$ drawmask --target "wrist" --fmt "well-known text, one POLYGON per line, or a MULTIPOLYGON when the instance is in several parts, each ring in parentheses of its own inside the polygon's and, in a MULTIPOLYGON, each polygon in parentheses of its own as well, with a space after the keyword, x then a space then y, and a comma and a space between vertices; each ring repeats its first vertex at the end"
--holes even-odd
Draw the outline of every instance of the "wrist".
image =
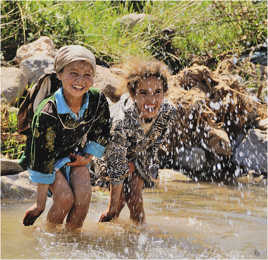
POLYGON ((88 153, 87 152, 84 156, 85 158, 90 159, 94 156, 93 155, 88 153))
POLYGON ((40 212, 44 211, 45 207, 45 205, 43 204, 41 204, 37 202, 35 205, 34 209, 39 212, 40 212))
POLYGON ((45 207, 43 206, 38 206, 36 207, 37 211, 42 212, 44 211, 45 207))

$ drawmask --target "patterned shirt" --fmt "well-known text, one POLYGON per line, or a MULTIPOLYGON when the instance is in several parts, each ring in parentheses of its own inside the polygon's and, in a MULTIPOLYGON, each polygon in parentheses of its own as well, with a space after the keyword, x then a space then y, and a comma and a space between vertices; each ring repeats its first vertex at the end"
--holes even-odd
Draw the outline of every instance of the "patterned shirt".
POLYGON ((73 113, 65 101, 61 87, 55 94, 42 102, 39 106, 34 116, 32 126, 32 136, 30 152, 30 164, 29 169, 31 179, 36 182, 45 183, 49 184, 54 182, 55 174, 55 165, 63 158, 67 158, 72 153, 79 153, 83 154, 88 153, 101 157, 109 138, 110 124, 110 118, 109 107, 105 96, 96 89, 92 88, 84 95, 83 104, 79 112, 78 116, 73 113))
POLYGON ((134 163, 136 171, 145 181, 146 186, 155 181, 158 176, 158 170, 160 167, 160 163, 159 156, 160 152, 166 153, 167 151, 166 147, 170 144, 175 137, 172 133, 176 123, 176 109, 170 104, 165 102, 161 105, 159 113, 148 132, 145 132, 141 125, 138 112, 136 106, 133 104, 122 113, 122 118, 120 119, 114 120, 111 132, 111 140, 106 150, 107 166, 107 174, 112 184, 113 183, 122 183, 127 176, 129 168, 127 163, 131 160, 134 163))

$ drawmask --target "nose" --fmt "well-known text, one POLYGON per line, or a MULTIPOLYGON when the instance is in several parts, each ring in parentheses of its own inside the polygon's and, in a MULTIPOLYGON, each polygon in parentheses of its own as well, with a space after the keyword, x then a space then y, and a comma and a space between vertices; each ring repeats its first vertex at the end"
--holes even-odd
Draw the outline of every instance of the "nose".
POLYGON ((155 104, 154 103, 156 102, 156 98, 154 94, 152 93, 148 94, 147 94, 145 98, 145 100, 149 103, 155 104))
POLYGON ((84 83, 86 80, 86 78, 82 75, 80 75, 76 77, 75 80, 76 83, 82 83, 80 82, 84 83))

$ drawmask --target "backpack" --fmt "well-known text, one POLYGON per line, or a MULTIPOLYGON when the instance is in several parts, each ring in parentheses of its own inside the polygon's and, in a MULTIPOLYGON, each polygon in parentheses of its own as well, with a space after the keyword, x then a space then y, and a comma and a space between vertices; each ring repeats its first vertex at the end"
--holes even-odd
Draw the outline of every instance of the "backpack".
POLYGON ((42 102, 41 101, 52 95, 55 91, 61 87, 61 82, 57 77, 55 72, 51 72, 53 73, 48 73, 41 76, 37 83, 29 90, 26 96, 26 97, 22 103, 19 108, 18 115, 18 133, 27 135, 30 133, 31 125, 34 114, 37 109, 38 105, 42 102))

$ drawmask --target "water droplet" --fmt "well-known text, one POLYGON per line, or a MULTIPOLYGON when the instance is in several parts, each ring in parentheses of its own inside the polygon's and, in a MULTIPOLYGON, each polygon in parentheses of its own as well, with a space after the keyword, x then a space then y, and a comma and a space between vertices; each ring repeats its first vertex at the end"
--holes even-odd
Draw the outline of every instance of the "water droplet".
POLYGON ((217 102, 210 101, 210 106, 212 109, 219 110, 221 105, 219 104, 221 103, 217 102))

